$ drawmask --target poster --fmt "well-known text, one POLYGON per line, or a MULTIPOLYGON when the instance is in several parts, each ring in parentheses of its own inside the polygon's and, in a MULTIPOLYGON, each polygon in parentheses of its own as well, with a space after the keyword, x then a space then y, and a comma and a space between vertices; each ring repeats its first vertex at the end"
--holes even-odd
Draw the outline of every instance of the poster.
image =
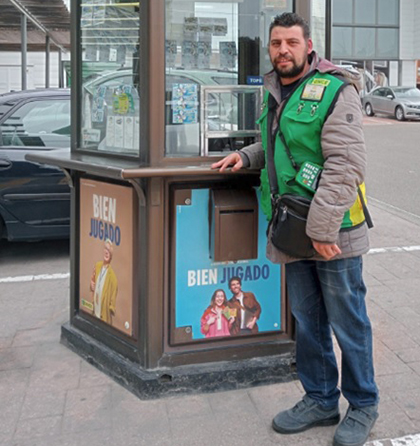
POLYGON ((194 84, 173 84, 172 99, 173 107, 172 105, 173 119, 173 124, 192 124, 198 122, 198 93, 197 84, 194 84))
POLYGON ((220 56, 220 67, 222 70, 227 69, 231 69, 235 68, 237 55, 236 42, 234 41, 227 41, 223 42, 220 42, 219 46, 220 56))
POLYGON ((182 67, 185 69, 193 69, 197 68, 198 48, 198 42, 196 41, 184 40, 182 43, 182 67))
POLYGON ((192 190, 191 205, 176 205, 176 221, 175 326, 178 339, 185 332, 184 341, 187 337, 193 341, 207 338, 240 336, 268 332, 279 332, 285 328, 281 326, 281 282, 280 265, 273 264, 265 257, 266 241, 265 231, 267 224, 265 216, 259 210, 258 259, 233 262, 213 262, 210 256, 209 244, 209 189, 192 190))
POLYGON ((128 335, 132 335, 133 315, 133 244, 134 228, 133 215, 134 197, 132 188, 88 179, 80 179, 80 243, 79 304, 80 310, 97 318, 116 329, 128 335))
POLYGON ((166 68, 175 68, 177 52, 177 41, 175 40, 166 40, 165 43, 166 64, 166 68))
POLYGON ((198 41, 198 48, 197 65, 198 69, 209 69, 210 67, 211 46, 211 42, 202 41, 198 41))

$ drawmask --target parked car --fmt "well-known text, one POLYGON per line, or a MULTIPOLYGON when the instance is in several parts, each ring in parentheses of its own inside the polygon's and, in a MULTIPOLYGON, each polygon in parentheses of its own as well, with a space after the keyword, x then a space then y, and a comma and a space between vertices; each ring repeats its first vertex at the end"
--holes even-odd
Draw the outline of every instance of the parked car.
POLYGON ((10 240, 32 240, 65 238, 69 237, 70 213, 70 190, 63 173, 58 167, 43 165, 25 160, 25 155, 29 153, 50 151, 58 148, 70 150, 70 91, 66 89, 43 89, 8 93, 0 95, 0 237, 10 240))
POLYGON ((365 111, 368 116, 372 116, 377 113, 392 115, 399 121, 403 121, 407 119, 416 119, 420 118, 420 91, 418 88, 408 87, 377 87, 368 94, 363 97, 362 101, 365 111))

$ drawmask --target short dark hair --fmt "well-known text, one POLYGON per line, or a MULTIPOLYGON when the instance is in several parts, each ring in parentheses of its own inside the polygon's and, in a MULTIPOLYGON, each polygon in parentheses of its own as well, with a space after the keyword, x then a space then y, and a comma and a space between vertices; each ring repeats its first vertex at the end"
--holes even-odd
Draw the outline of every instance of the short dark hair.
POLYGON ((242 281, 240 277, 235 276, 231 278, 230 277, 229 284, 229 290, 231 287, 231 283, 234 281, 238 281, 240 285, 242 285, 242 281))
POLYGON ((308 22, 296 13, 287 12, 282 14, 275 16, 270 25, 269 32, 269 36, 271 39, 271 33, 274 27, 282 27, 289 28, 294 26, 298 26, 302 28, 303 34, 306 41, 310 38, 310 28, 308 22))

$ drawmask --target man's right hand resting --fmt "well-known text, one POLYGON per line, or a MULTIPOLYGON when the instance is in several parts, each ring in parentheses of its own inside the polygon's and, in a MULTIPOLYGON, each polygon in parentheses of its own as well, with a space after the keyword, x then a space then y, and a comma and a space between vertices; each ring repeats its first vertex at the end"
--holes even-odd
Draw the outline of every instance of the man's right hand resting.
POLYGON ((232 166, 232 171, 234 172, 240 170, 243 166, 243 164, 241 156, 236 152, 234 152, 217 162, 212 164, 210 168, 215 169, 219 168, 220 172, 223 172, 227 167, 232 166))

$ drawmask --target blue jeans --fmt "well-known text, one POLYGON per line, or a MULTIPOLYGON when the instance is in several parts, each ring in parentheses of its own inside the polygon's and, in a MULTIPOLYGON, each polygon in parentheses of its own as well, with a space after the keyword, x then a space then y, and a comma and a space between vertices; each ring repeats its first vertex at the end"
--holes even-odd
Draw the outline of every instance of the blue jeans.
POLYGON ((362 276, 362 257, 325 261, 299 261, 285 265, 288 294, 292 313, 296 321, 296 358, 298 375, 306 393, 324 407, 330 408, 337 405, 341 393, 338 387, 338 370, 333 347, 331 327, 335 335, 342 353, 342 373, 341 392, 351 405, 357 408, 378 404, 378 392, 374 378, 372 347, 372 331, 365 304, 366 289, 362 276))

